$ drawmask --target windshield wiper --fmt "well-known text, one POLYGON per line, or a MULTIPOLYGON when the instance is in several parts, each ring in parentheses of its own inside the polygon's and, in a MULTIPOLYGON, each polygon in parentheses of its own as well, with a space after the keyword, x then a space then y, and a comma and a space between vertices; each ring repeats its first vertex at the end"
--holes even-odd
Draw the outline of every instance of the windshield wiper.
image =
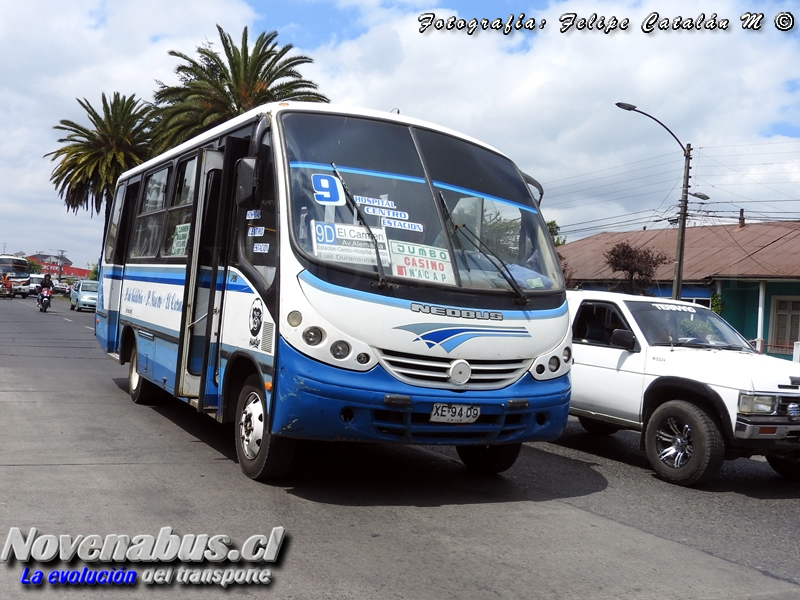
POLYGON ((507 263, 498 256, 474 233, 465 224, 459 225, 453 224, 456 234, 460 232, 465 236, 464 232, 468 233, 471 238, 467 238, 474 247, 492 264, 511 287, 517 296, 517 303, 523 305, 528 305, 531 301, 516 281, 511 273, 507 263), (497 262, 496 264, 492 259, 493 257, 497 262))
MULTIPOLYGON (((453 231, 456 235, 447 237, 455 242, 461 255, 464 264, 467 271, 470 272, 470 269, 466 252, 458 235, 457 227, 452 217, 452 214, 447 206, 443 193, 439 191, 438 196, 441 210, 444 215, 447 222, 449 222, 453 229, 453 231)), ((458 276, 460 286, 460 273, 458 276)), ((456 273, 458 273, 458 269, 456 269, 456 273)))
POLYGON ((342 185, 345 194, 345 198, 349 205, 356 215, 358 219, 367 231, 374 245, 377 263, 378 281, 378 288, 391 287, 386 280, 386 276, 381 257, 378 241, 367 221, 358 204, 354 199, 347 186, 344 180, 338 171, 335 163, 331 162, 334 173, 342 185))

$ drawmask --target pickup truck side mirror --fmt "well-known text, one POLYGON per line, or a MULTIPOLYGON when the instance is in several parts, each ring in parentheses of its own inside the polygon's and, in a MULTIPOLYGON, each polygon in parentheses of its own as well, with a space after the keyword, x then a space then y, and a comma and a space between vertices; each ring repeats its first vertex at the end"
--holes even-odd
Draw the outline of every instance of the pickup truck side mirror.
POLYGON ((621 348, 632 352, 636 351, 636 337, 632 331, 625 329, 615 329, 612 333, 610 340, 610 346, 621 348))

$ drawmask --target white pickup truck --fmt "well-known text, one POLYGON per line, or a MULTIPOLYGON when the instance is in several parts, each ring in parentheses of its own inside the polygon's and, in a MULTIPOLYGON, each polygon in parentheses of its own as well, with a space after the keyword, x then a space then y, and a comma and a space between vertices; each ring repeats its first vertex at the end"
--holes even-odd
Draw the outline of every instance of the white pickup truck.
POLYGON ((664 299, 604 292, 567 291, 572 324, 573 340, 572 392, 569 410, 589 433, 606 436, 624 428, 642 432, 640 444, 654 470, 667 481, 686 486, 702 483, 717 474, 724 460, 763 454, 774 470, 784 477, 800 481, 800 364, 756 353, 742 336, 714 312, 700 305, 664 299))

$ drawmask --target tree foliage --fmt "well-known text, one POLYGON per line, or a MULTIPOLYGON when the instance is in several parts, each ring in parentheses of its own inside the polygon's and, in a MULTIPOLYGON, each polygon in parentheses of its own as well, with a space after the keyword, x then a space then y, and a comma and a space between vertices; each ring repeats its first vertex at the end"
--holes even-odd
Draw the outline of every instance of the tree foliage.
POLYGON ((560 226, 558 226, 556 220, 547 221, 547 226, 555 247, 558 247, 566 243, 566 236, 560 236, 560 226))
POLYGON ((68 210, 76 211, 84 209, 100 214, 105 203, 105 214, 107 218, 118 177, 125 171, 141 163, 150 156, 151 106, 132 95, 127 97, 115 92, 110 100, 102 93, 102 112, 98 112, 86 99, 77 100, 86 113, 91 125, 85 126, 70 120, 62 120, 53 128, 67 133, 57 141, 63 145, 58 149, 45 155, 57 163, 50 178, 68 210))
MULTIPOLYGON (((573 288, 573 283, 574 269, 570 266, 568 262, 562 254, 557 251, 557 257, 561 267, 565 285, 568 288, 573 288)), ((553 244, 557 248, 565 244, 566 244, 566 236, 560 235, 560 227, 555 220, 546 222, 553 244)))
POLYGON ((636 248, 626 241, 621 241, 603 253, 604 257, 614 273, 622 272, 625 278, 612 287, 612 291, 617 291, 640 295, 648 295, 648 289, 652 284, 658 267, 669 262, 671 257, 662 251, 646 247, 636 248))
POLYGON ((39 274, 41 271, 41 266, 37 261, 29 259, 26 258, 28 265, 30 274, 39 274))
POLYGON ((217 25, 223 53, 217 53, 210 44, 198 46, 196 59, 178 51, 168 53, 184 62, 175 69, 180 85, 169 86, 157 81, 159 88, 155 93, 159 124, 156 130, 156 139, 159 151, 172 147, 194 136, 264 103, 286 100, 328 102, 328 98, 317 92, 317 84, 302 77, 298 70, 301 65, 313 63, 313 59, 303 55, 288 55, 294 47, 290 44, 278 46, 276 31, 260 33, 251 50, 248 40, 248 28, 244 28, 241 39, 241 45, 237 47, 230 35, 217 25))

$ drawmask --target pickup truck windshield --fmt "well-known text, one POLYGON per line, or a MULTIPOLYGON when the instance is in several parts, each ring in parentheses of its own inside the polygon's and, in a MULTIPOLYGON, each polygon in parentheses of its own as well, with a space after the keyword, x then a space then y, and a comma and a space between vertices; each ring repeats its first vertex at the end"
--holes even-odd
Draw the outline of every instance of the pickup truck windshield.
POLYGON ((700 306, 695 307, 652 301, 627 301, 625 302, 650 345, 666 345, 717 348, 753 352, 752 348, 743 337, 726 322, 712 311, 700 306))
POLYGON ((519 171, 509 159, 467 140, 417 127, 371 119, 309 113, 286 113, 282 120, 290 168, 292 236, 297 252, 312 260, 378 277, 378 255, 387 279, 406 285, 439 285, 454 288, 493 290, 520 295, 563 290, 561 272, 546 226, 519 171), (460 234, 459 227, 475 233, 474 241, 460 234), (345 199, 344 180, 354 202, 345 199), (363 222, 352 204, 357 203, 364 218, 363 222))

